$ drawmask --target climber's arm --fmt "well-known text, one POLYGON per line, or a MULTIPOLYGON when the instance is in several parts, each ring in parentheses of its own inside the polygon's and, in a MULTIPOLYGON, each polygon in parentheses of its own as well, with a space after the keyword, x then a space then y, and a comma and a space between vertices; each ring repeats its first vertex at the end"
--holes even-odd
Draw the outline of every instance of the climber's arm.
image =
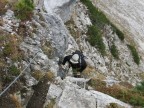
POLYGON ((65 65, 66 62, 70 62, 69 61, 71 57, 71 55, 67 56, 65 56, 64 61, 63 59, 62 65, 65 65))

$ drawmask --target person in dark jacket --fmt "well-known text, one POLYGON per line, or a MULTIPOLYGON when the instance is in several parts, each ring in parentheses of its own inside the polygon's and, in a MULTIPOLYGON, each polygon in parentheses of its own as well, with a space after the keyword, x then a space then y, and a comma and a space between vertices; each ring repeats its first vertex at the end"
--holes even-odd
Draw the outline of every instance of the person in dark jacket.
POLYGON ((83 71, 87 66, 86 61, 85 62, 84 57, 82 57, 80 53, 74 53, 76 54, 69 55, 64 57, 64 59, 62 63, 62 66, 63 64, 64 66, 67 61, 69 63, 69 67, 72 67, 74 77, 81 77, 81 74, 83 71))

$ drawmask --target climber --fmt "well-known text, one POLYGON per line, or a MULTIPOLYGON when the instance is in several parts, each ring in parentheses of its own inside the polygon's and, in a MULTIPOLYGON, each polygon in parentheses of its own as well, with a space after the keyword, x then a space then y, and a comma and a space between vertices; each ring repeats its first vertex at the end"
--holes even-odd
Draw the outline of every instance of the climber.
POLYGON ((65 56, 63 62, 62 61, 62 66, 64 69, 64 65, 65 65, 67 61, 69 65, 69 69, 71 66, 73 71, 73 76, 76 77, 80 78, 81 76, 81 74, 83 71, 87 66, 85 59, 84 61, 84 56, 81 51, 77 50, 76 51, 72 53, 72 55, 65 56))

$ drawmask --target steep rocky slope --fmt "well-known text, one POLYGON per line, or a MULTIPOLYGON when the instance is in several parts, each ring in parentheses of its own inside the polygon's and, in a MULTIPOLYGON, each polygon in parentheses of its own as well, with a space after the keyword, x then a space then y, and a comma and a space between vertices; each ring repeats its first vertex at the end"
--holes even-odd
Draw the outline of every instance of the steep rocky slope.
POLYGON ((144 31, 142 30, 143 26, 143 22, 144 12, 143 14, 144 7, 143 9, 144 4, 143 1, 139 0, 135 1, 127 0, 128 1, 120 0, 116 1, 102 0, 90 0, 93 1, 94 5, 103 11, 107 16, 113 22, 130 38, 136 43, 137 47, 140 51, 142 54, 143 52, 143 35, 144 31))
MULTIPOLYGON (((143 59, 141 59, 139 65, 134 62, 131 52, 127 46, 127 44, 131 44, 130 37, 126 37, 124 41, 121 41, 118 36, 113 30, 111 25, 106 24, 102 30, 102 38, 105 45, 107 54, 103 56, 99 51, 97 47, 91 46, 88 40, 89 35, 87 33, 89 26, 94 25, 89 15, 88 7, 81 2, 76 0, 45 0, 37 1, 39 0, 34 0, 35 6, 36 6, 33 12, 34 14, 31 20, 27 21, 23 21, 19 20, 15 17, 14 11, 10 9, 0 16, 0 28, 2 31, 4 37, 7 33, 9 37, 13 37, 9 39, 11 43, 18 43, 10 46, 15 50, 12 50, 8 53, 4 53, 8 42, 3 38, 0 40, 5 44, 1 44, 0 49, 3 55, 0 60, 1 66, 0 64, 2 78, 1 76, 0 81, 0 91, 3 91, 6 86, 12 81, 22 72, 19 80, 1 97, 0 102, 0 106, 3 108, 9 108, 13 107, 22 108, 40 108, 47 108, 51 107, 58 108, 103 108, 107 106, 111 103, 117 103, 119 107, 131 108, 131 106, 122 102, 102 93, 90 89, 94 89, 88 86, 85 90, 82 83, 87 81, 84 79, 80 79, 69 77, 65 77, 67 79, 61 80, 59 76, 62 70, 59 68, 58 61, 62 59, 66 55, 70 54, 77 49, 82 50, 86 58, 88 64, 85 77, 89 78, 93 77, 100 78, 106 82, 107 86, 120 83, 126 83, 134 85, 143 80, 142 77, 144 68, 143 63, 143 59), (115 45, 119 53, 119 59, 115 59, 112 55, 110 50, 112 43, 115 45), (12 74, 13 70, 10 70, 13 65, 15 70, 20 70, 13 73, 12 74), (16 52, 21 52, 20 54, 14 53, 16 52), (15 57, 15 61, 12 57, 15 57), (21 71, 24 69, 26 71, 21 71)), ((96 2, 97 6, 101 6, 98 1, 96 2)), ((128 31, 136 35, 130 30, 126 30, 128 31)), ((140 44, 135 43, 136 47, 140 44)), ((122 24, 121 28, 125 30, 122 24)), ((136 40, 140 38, 133 38, 136 40)), ((126 35, 128 35, 126 31, 126 35)))

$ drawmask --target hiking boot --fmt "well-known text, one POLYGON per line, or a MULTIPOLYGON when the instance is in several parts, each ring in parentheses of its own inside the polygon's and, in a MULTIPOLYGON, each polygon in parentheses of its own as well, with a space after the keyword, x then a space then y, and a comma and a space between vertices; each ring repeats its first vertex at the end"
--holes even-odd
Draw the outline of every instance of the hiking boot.
POLYGON ((81 75, 79 71, 77 74, 74 74, 74 77, 79 78, 81 78, 81 75))
POLYGON ((78 73, 77 78, 81 78, 81 74, 80 76, 78 73))

